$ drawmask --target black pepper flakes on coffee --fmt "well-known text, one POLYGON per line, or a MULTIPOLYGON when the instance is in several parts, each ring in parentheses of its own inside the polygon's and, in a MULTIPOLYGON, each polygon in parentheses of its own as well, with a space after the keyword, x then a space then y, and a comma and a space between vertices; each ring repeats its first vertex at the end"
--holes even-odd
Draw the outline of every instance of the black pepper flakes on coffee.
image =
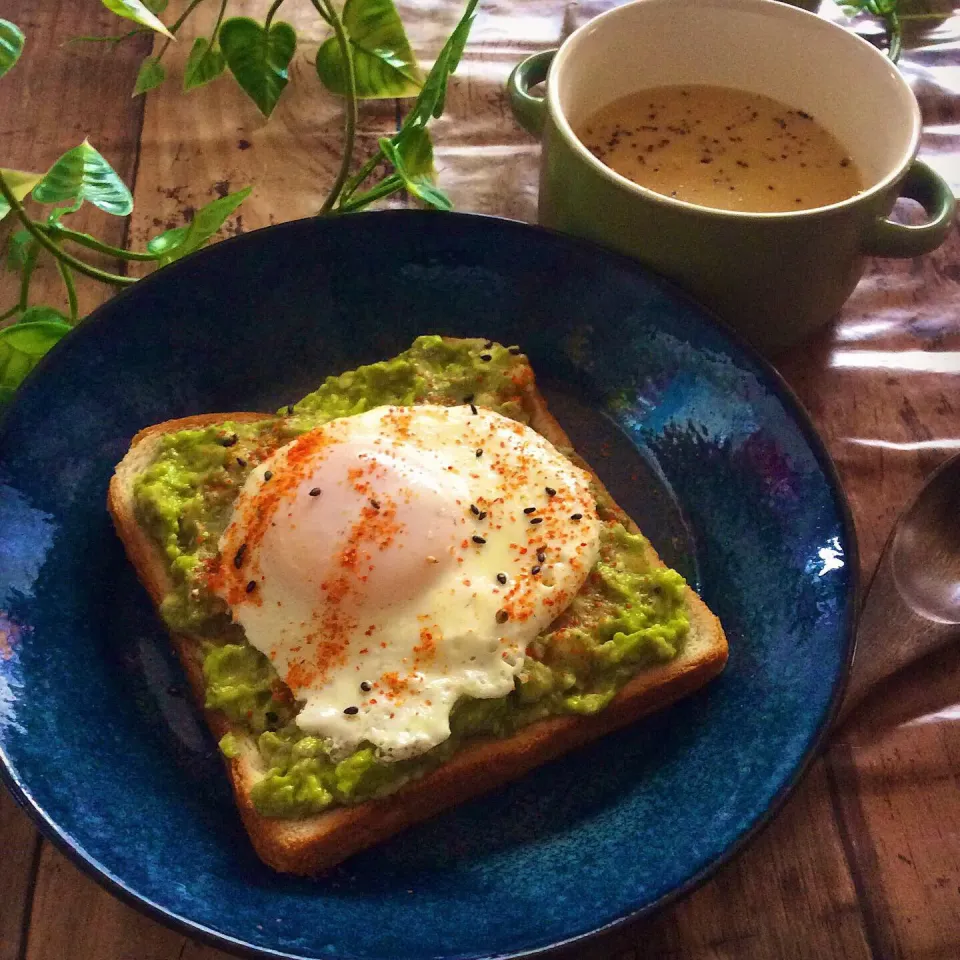
POLYGON ((622 175, 664 196, 717 208, 751 212, 772 212, 803 209, 831 204, 855 195, 862 187, 858 172, 843 146, 815 122, 809 113, 760 95, 714 87, 658 87, 652 101, 648 90, 608 105, 588 120, 589 136, 583 141, 599 160, 622 175))

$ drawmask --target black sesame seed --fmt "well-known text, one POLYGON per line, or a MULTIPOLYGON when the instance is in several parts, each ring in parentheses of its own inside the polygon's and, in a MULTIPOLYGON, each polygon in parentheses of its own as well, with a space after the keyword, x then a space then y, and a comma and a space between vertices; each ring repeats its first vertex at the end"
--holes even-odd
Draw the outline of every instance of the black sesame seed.
POLYGON ((289 404, 286 409, 286 411, 288 415, 292 415, 294 412, 294 404, 289 404))
POLYGON ((537 560, 541 564, 545 562, 545 551, 542 550, 537 552, 537 560))
POLYGON ((506 622, 509 618, 509 613, 504 609, 502 609, 497 612, 496 617, 496 621, 501 624, 506 622))
POLYGON ((247 549, 247 544, 243 543, 238 549, 235 554, 233 562, 236 569, 240 569, 247 549))
POLYGON ((273 478, 272 477, 273 475, 272 471, 268 470, 264 473, 264 481, 268 481, 273 478))
POLYGON ((544 488, 546 493, 549 497, 555 496, 557 492, 555 488, 554 488, 548 486, 544 488))
POLYGON ((320 487, 313 487, 309 492, 309 497, 317 497, 321 495, 322 491, 320 487))
POLYGON ((484 343, 484 349, 487 350, 491 349, 493 346, 493 341, 489 340, 484 343))
POLYGON ((472 402, 470 405, 471 411, 473 415, 477 415, 478 411, 477 407, 472 402))
POLYGON ((543 518, 541 517, 535 517, 530 520, 530 524, 539 524, 543 522, 543 518))
POLYGON ((472 538, 473 542, 481 545, 486 543, 486 539, 475 534, 472 538))
POLYGON ((482 448, 477 448, 475 452, 475 456, 478 458, 482 457, 483 452, 482 448))
POLYGON ((574 521, 578 521, 583 518, 582 517, 582 513, 575 513, 571 515, 570 519, 574 521))
POLYGON ((480 510, 479 512, 479 508, 474 504, 470 504, 470 510, 474 515, 479 516, 480 510))
POLYGON ((255 590, 256 586, 256 581, 252 580, 246 584, 246 593, 251 593, 255 590))
POLYGON ((523 513, 528 515, 536 512, 537 507, 531 506, 523 509, 523 513))
POLYGON ((370 499, 369 503, 372 508, 376 511, 380 511, 380 502, 374 499, 370 499))
POLYGON ((472 403, 474 399, 474 394, 470 394, 466 396, 465 396, 463 400, 464 403, 472 403))
POLYGON ((498 573, 496 576, 497 581, 502 585, 505 585, 507 581, 507 576, 503 573, 498 573))
POLYGON ((226 447, 230 447, 234 445, 238 442, 238 437, 235 433, 230 435, 222 438, 219 441, 222 446, 226 447))
POLYGON ((492 358, 493 357, 489 354, 484 354, 480 355, 480 360, 484 362, 489 362, 492 358))
POLYGON ((539 565, 535 565, 531 570, 531 574, 535 576, 539 574, 541 571, 541 566, 539 565))
POLYGON ((372 688, 370 683, 366 681, 362 681, 360 685, 360 689, 365 692, 369 692, 372 688))
POLYGON ((343 714, 352 716, 359 713, 359 708, 356 706, 349 706, 344 709, 343 714))
POLYGON ((508 351, 511 355, 516 356, 520 355, 521 351, 519 347, 513 346, 515 347, 510 347, 508 351))
POLYGON ((487 512, 485 511, 481 511, 478 515, 478 519, 480 520, 484 520, 487 516, 487 512))
POLYGON ((247 463, 247 461, 237 456, 236 460, 237 464, 242 468, 246 467, 247 463))

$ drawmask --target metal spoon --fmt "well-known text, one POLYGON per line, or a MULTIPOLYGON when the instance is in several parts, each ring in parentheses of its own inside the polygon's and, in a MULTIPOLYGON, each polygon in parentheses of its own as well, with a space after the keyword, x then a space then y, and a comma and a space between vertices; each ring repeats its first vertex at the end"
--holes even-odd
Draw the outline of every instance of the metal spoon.
POLYGON ((857 648, 850 683, 839 717, 844 717, 875 685, 908 664, 960 636, 960 455, 950 458, 932 474, 914 500, 900 516, 885 547, 862 608, 857 631, 857 648))

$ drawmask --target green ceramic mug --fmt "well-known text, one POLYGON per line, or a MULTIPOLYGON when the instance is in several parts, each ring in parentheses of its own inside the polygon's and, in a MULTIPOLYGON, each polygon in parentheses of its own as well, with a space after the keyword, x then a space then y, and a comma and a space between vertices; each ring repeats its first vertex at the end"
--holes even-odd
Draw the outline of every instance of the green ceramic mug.
POLYGON ((955 201, 947 182, 915 158, 921 130, 920 109, 907 83, 883 54, 853 34, 813 14, 772 0, 637 0, 600 15, 573 33, 559 50, 536 54, 515 67, 507 87, 514 115, 527 130, 543 139, 538 218, 544 225, 588 238, 632 255, 685 288, 766 353, 774 354, 831 320, 849 296, 864 270, 865 256, 912 257, 932 251, 944 241, 953 223, 955 201), (645 88, 671 84, 712 84, 761 93, 810 113, 844 145, 864 177, 864 190, 845 201, 812 209, 779 213, 744 213, 709 208, 663 196, 620 176, 593 156, 572 131, 592 113, 616 99, 645 88), (898 197, 912 198, 922 205, 928 218, 922 225, 905 225, 886 219, 898 197), (546 97, 535 96, 530 90, 546 79, 546 97))

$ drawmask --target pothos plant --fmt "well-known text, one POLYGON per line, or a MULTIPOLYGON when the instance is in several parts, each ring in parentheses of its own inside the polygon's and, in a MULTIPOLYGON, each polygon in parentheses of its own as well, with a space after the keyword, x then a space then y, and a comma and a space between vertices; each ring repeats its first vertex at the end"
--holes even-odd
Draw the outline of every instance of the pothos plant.
MULTIPOLYGON (((0 406, 4 405, 39 359, 80 321, 74 278, 78 273, 118 288, 133 284, 137 279, 90 263, 90 253, 124 264, 132 262, 164 266, 204 246, 250 193, 252 186, 219 198, 197 211, 190 222, 151 237, 142 251, 117 247, 68 226, 66 220, 88 202, 110 216, 129 216, 134 206, 131 192, 104 156, 87 140, 63 154, 44 174, 0 168, 0 221, 9 215, 19 222, 6 241, 5 268, 19 278, 17 299, 7 307, 0 302, 0 320, 8 324, 0 330, 0 406), (68 312, 31 301, 31 282, 39 258, 52 258, 65 288, 68 312), (50 208, 40 216, 27 211, 27 204, 50 208)), ((422 204, 441 210, 451 210, 451 201, 436 184, 429 124, 443 113, 448 80, 459 64, 475 15, 478 0, 467 0, 459 21, 426 76, 420 69, 392 0, 346 0, 339 8, 334 0, 308 0, 331 34, 316 52, 315 63, 319 83, 344 100, 343 148, 338 173, 317 215, 332 216, 359 211, 395 193, 406 192, 422 204), (379 140, 378 147, 354 172, 358 105, 363 99, 408 98, 412 101, 396 134, 379 140)), ((266 118, 270 116, 289 81, 288 69, 299 42, 294 27, 278 18, 285 0, 273 0, 262 24, 248 17, 227 17, 229 0, 221 0, 211 36, 194 40, 181 81, 186 92, 230 74, 266 118)), ((74 37, 74 42, 120 43, 137 34, 153 32, 165 37, 157 53, 143 60, 133 94, 142 95, 168 80, 164 58, 169 45, 204 0, 190 0, 179 17, 168 25, 161 19, 168 0, 101 0, 104 6, 135 26, 112 37, 74 37)), ((25 34, 14 24, 0 18, 0 78, 14 66, 25 48, 25 34)))

